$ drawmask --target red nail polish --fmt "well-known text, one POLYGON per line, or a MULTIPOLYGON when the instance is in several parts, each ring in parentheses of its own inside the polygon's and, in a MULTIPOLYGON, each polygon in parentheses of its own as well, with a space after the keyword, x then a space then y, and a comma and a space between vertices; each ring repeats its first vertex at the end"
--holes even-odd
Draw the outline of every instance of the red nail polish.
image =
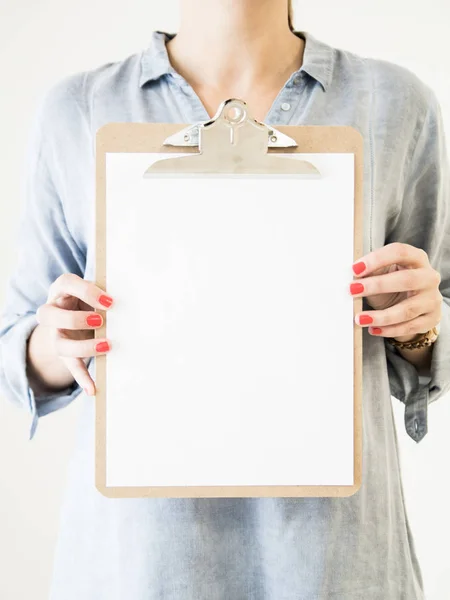
POLYGON ((362 325, 367 325, 372 323, 373 322, 373 318, 369 315, 361 315, 359 318, 359 323, 362 325))
POLYGON ((353 294, 358 294, 363 292, 364 290, 364 286, 360 283, 353 283, 351 284, 350 285, 350 293, 353 294))
POLYGON ((100 353, 104 353, 109 351, 110 350, 110 346, 108 342, 104 341, 105 342, 99 342, 95 347, 96 352, 100 353))
POLYGON ((382 332, 381 328, 375 327, 373 328, 372 328, 371 332, 374 334, 380 334, 382 332))
POLYGON ((112 305, 113 301, 113 300, 110 296, 106 295, 101 295, 98 300, 100 304, 108 308, 112 305))
POLYGON ((88 326, 95 327, 100 327, 102 323, 102 319, 101 315, 95 314, 91 315, 89 315, 86 320, 88 326))
POLYGON ((366 267, 365 263, 361 261, 353 265, 353 267, 352 267, 355 274, 358 275, 363 272, 366 268, 366 267))

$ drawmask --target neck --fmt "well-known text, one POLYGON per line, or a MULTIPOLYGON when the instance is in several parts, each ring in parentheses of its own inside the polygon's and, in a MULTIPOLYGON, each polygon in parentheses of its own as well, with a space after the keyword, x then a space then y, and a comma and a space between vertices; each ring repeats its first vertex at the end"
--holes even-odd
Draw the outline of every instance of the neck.
POLYGON ((301 67, 303 41, 293 34, 288 25, 288 0, 183 0, 181 6, 181 21, 179 32, 167 45, 170 60, 175 69, 193 83, 212 86, 223 85, 230 81, 239 81, 244 85, 261 79, 272 73, 276 77, 294 72, 301 67))

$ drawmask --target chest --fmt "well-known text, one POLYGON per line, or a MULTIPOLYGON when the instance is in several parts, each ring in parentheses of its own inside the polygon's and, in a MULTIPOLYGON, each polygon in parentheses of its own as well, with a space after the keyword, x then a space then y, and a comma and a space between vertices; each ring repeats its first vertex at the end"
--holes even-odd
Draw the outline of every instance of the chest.
MULTIPOLYGON (((374 142, 373 125, 371 121, 369 92, 362 88, 354 90, 351 98, 346 94, 327 94, 317 81, 313 80, 304 72, 303 76, 291 78, 272 100, 269 95, 259 100, 254 96, 244 100, 261 114, 266 111, 265 123, 276 126, 291 125, 341 125, 352 126, 362 134, 364 139, 364 179, 363 240, 364 254, 384 244, 385 235, 386 212, 389 201, 381 180, 375 179, 378 172, 373 170, 373 163, 380 160, 374 142)), ((168 78, 141 90, 139 94, 129 92, 129 96, 123 96, 118 102, 111 102, 111 98, 98 99, 92 117, 91 137, 84 140, 85 150, 76 158, 79 162, 78 177, 73 179, 68 186, 70 196, 67 205, 67 218, 75 236, 86 252, 86 279, 94 279, 95 273, 95 161, 94 138, 96 129, 109 122, 120 121, 180 123, 180 128, 184 124, 207 121, 216 99, 210 95, 205 103, 191 87, 168 78)), ((320 230, 321 224, 311 223, 320 230)))

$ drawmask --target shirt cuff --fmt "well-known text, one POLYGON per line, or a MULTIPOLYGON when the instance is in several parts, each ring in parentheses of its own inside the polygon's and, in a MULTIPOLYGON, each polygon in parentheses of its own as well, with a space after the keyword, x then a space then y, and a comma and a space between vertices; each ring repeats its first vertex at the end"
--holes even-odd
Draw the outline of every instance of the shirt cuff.
POLYGON ((450 391, 450 305, 443 301, 441 314, 440 329, 439 335, 433 345, 432 361, 431 366, 429 389, 429 403, 438 399, 450 391))
POLYGON ((23 317, 9 330, 7 343, 2 344, 0 348, 2 355, 0 359, 1 370, 0 377, 5 396, 15 404, 27 410, 31 417, 29 436, 30 440, 34 437, 38 423, 38 418, 64 407, 77 397, 81 390, 80 386, 75 382, 65 389, 46 395, 36 396, 30 386, 26 372, 27 348, 27 342, 33 330, 38 325, 35 313, 23 317))
POLYGON ((440 398, 450 391, 450 306, 443 300, 439 335, 433 345, 429 378, 419 377, 417 369, 398 352, 396 348, 387 343, 385 343, 390 387, 391 394, 405 404, 405 411, 404 418, 406 431, 411 438, 418 442, 425 436, 428 430, 428 405, 440 398))

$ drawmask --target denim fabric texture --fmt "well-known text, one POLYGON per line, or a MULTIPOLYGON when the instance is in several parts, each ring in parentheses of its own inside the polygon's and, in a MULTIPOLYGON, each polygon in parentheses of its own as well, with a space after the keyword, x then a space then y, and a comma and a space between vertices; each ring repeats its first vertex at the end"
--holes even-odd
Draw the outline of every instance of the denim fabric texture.
MULTIPOLYGON (((105 123, 117 121, 192 123, 210 118, 190 84, 171 67, 164 42, 173 34, 153 31, 148 47, 125 58, 62 78, 44 94, 37 110, 26 155, 25 197, 17 262, 9 283, 0 328, 0 378, 2 394, 30 413, 30 439, 36 434, 40 418, 76 400, 82 404, 61 518, 50 600, 361 600, 424 600, 422 576, 405 508, 391 395, 405 405, 405 429, 400 432, 418 442, 427 434, 427 406, 450 391, 450 218, 449 169, 441 110, 433 91, 412 72, 391 62, 363 57, 329 45, 305 31, 295 32, 306 40, 303 66, 289 77, 263 121, 273 125, 352 125, 364 137, 364 254, 395 240, 425 249, 433 267, 441 273, 442 313, 440 336, 434 345, 430 378, 419 378, 416 369, 381 338, 363 332, 363 481, 359 492, 347 498, 105 499, 94 486, 94 400, 85 396, 76 384, 59 393, 43 397, 34 396, 26 376, 26 342, 36 323, 36 309, 46 301, 50 284, 65 271, 94 280, 95 131, 105 123)), ((327 377, 316 383, 339 395, 327 377)), ((333 354, 323 351, 324 372, 333 354)))

